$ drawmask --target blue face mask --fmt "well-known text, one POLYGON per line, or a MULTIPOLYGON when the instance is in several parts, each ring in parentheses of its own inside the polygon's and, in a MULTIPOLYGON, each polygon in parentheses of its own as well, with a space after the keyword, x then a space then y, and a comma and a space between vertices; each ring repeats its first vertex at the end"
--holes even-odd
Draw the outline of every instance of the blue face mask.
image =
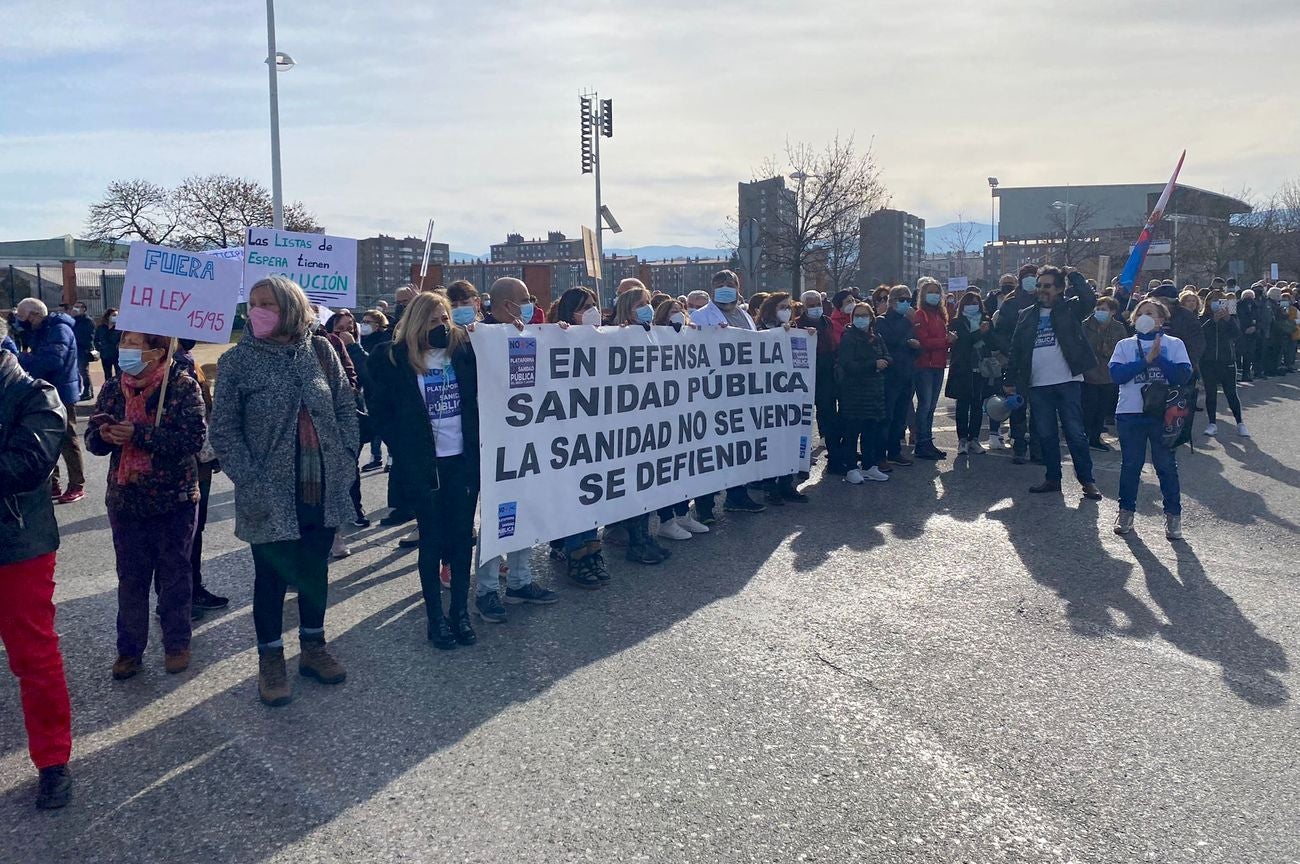
POLYGON ((713 296, 716 303, 733 303, 737 301, 738 297, 738 292, 736 288, 728 286, 724 286, 716 288, 713 296))
POLYGON ((925 301, 928 305, 933 306, 939 305, 941 299, 941 295, 937 293, 927 293, 925 296, 925 301))
POLYGON ((118 366, 125 373, 132 376, 138 376, 149 365, 143 358, 143 349, 119 348, 118 366))
POLYGON ((637 308, 635 311, 637 321, 643 324, 651 324, 654 314, 654 308, 648 304, 637 308))
POLYGON ((905 313, 911 310, 911 301, 901 300, 897 302, 896 307, 897 311, 901 313, 905 313))
POLYGON ((472 323, 476 320, 476 310, 471 306, 461 306, 452 308, 452 319, 455 324, 459 326, 465 327, 472 323))
POLYGON ((528 302, 520 305, 519 319, 524 323, 529 323, 534 314, 535 308, 533 303, 528 302))
POLYGON ((806 312, 807 316, 810 320, 816 320, 822 317, 823 313, 823 309, 819 307, 808 308, 806 312))
POLYGON ((973 326, 978 326, 981 320, 982 316, 981 310, 977 307, 967 307, 962 309, 962 313, 973 326))
POLYGON ((1111 318, 1111 311, 1102 309, 1094 311, 1094 318, 1099 322, 1103 324, 1108 323, 1111 318))
POLYGON ((871 318, 866 316, 853 317, 853 326, 860 330, 865 330, 869 328, 871 323, 871 318))

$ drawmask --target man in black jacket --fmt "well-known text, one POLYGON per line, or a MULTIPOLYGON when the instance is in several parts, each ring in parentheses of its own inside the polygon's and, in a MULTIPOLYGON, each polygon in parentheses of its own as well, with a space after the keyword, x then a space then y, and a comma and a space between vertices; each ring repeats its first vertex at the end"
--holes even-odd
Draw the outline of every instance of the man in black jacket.
POLYGON ((1004 374, 1005 392, 1025 395, 1029 401, 1046 475, 1044 482, 1029 489, 1034 493, 1060 492, 1062 473, 1058 423, 1063 427, 1077 478, 1089 500, 1100 500, 1102 496, 1093 479, 1092 461, 1083 421, 1082 406, 1083 373, 1094 367, 1098 362, 1081 324, 1095 309, 1096 293, 1079 272, 1069 270, 1070 296, 1065 295, 1066 272, 1050 265, 1037 270, 1036 302, 1020 311, 1010 340, 1010 362, 1004 374))
MULTIPOLYGON (((1004 293, 993 319, 994 346, 1005 369, 1013 335, 1020 313, 1035 303, 1038 265, 1025 264, 1019 270, 1014 283, 1003 282, 1004 293)), ((1025 404, 1011 414, 1009 421, 1014 464, 1024 464, 1028 453, 1036 462, 1039 458, 1037 440, 1031 440, 1029 404, 1027 399, 1025 404)), ((989 447, 993 450, 995 442, 991 436, 989 447)), ((999 432, 998 441, 1002 440, 999 432)))
MULTIPOLYGON (((40 775, 36 807, 43 809, 63 808, 70 796, 71 782, 67 769, 71 746, 70 704, 54 620, 54 570, 59 538, 50 492, 50 477, 66 432, 64 409, 53 386, 27 376, 11 352, 0 349, 0 637, 19 682, 30 755, 40 775)), ((7 325, 0 318, 0 340, 7 332, 7 325)))
POLYGON ((78 366, 81 383, 81 401, 88 401, 94 396, 89 372, 90 364, 93 358, 95 325, 87 313, 86 303, 78 301, 72 305, 70 312, 74 322, 73 329, 77 348, 78 366))

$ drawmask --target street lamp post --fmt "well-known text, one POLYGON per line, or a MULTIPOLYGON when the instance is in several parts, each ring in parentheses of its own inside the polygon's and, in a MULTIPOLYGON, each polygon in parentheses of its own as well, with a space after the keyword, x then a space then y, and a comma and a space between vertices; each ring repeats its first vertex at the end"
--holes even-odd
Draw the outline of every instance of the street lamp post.
POLYGON ((1071 209, 1076 209, 1081 205, 1067 202, 1057 201, 1051 205, 1054 210, 1065 212, 1064 219, 1065 234, 1066 266, 1074 266, 1071 259, 1072 237, 1072 230, 1070 222, 1070 213, 1071 209))
POLYGON ((283 228, 283 204, 279 131, 278 88, 277 73, 294 68, 295 62, 288 54, 276 50, 274 14, 274 0, 267 0, 268 52, 266 62, 268 69, 270 109, 272 179, 273 227, 278 230, 283 228))

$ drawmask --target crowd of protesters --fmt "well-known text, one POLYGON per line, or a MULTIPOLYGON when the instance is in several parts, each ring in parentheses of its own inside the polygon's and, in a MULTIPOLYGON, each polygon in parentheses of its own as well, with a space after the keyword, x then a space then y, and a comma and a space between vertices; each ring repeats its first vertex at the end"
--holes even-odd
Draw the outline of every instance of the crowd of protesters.
MULTIPOLYGON (((38 807, 63 807, 69 796, 70 723, 67 690, 54 625, 55 507, 84 498, 83 448, 108 459, 106 501, 118 576, 117 656, 111 677, 127 681, 143 670, 152 610, 160 622, 166 672, 188 669, 193 618, 229 603, 202 585, 202 538, 213 474, 224 471, 234 486, 235 536, 250 544, 259 698, 272 707, 292 701, 283 640, 283 608, 289 588, 296 589, 300 674, 330 685, 347 678, 325 635, 330 559, 351 555, 346 533, 371 524, 361 500, 362 473, 387 473, 387 525, 415 524, 398 545, 416 549, 430 643, 443 651, 476 643, 471 610, 484 622, 505 622, 510 604, 554 605, 559 596, 533 579, 530 549, 486 561, 476 552, 475 515, 479 490, 477 368, 469 334, 477 326, 637 327, 672 334, 695 328, 802 329, 816 334, 815 418, 826 458, 825 473, 853 485, 887 482, 918 460, 945 460, 933 423, 942 398, 952 400, 959 458, 1010 448, 1013 464, 1040 463, 1045 473, 1030 494, 1062 492, 1062 434, 1082 496, 1100 501, 1091 453, 1112 451, 1111 429, 1122 453, 1115 534, 1133 531, 1141 470, 1149 458, 1159 479, 1168 539, 1182 539, 1178 468, 1163 414, 1167 390, 1200 383, 1205 401, 1204 436, 1216 436, 1220 390, 1239 436, 1248 436, 1236 384, 1294 372, 1299 332, 1294 284, 1215 280, 1203 289, 1155 279, 1140 291, 1096 286, 1069 268, 1027 265, 986 296, 976 289, 951 294, 935 279, 863 290, 744 295, 736 273, 721 270, 708 290, 677 297, 653 293, 636 279, 623 280, 607 309, 588 288, 569 288, 545 308, 519 279, 501 278, 482 294, 466 280, 432 290, 398 289, 393 306, 334 311, 326 320, 295 283, 276 276, 250 286, 244 335, 214 366, 199 367, 185 342, 117 329, 114 308, 92 323, 82 303, 57 312, 31 297, 0 319, 0 630, 21 690, 31 755, 40 773, 38 807), (84 430, 78 429, 77 403, 97 398, 84 430), (94 397, 88 368, 98 359, 106 379, 94 397)), ((628 563, 650 567, 670 560, 673 545, 708 534, 722 510, 749 514, 808 501, 801 475, 782 475, 704 495, 550 543, 551 553, 575 587, 598 590, 612 581, 606 546, 619 546, 628 563)))

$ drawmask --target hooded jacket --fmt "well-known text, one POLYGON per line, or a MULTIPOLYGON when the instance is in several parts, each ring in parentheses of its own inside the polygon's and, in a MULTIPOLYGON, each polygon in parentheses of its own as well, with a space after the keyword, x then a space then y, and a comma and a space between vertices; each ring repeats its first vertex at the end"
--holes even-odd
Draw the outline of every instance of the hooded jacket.
POLYGON ((66 431, 65 411, 54 386, 26 375, 11 352, 0 350, 0 566, 16 563, 56 551, 59 546, 59 532, 50 495, 49 477, 58 459, 66 431))

